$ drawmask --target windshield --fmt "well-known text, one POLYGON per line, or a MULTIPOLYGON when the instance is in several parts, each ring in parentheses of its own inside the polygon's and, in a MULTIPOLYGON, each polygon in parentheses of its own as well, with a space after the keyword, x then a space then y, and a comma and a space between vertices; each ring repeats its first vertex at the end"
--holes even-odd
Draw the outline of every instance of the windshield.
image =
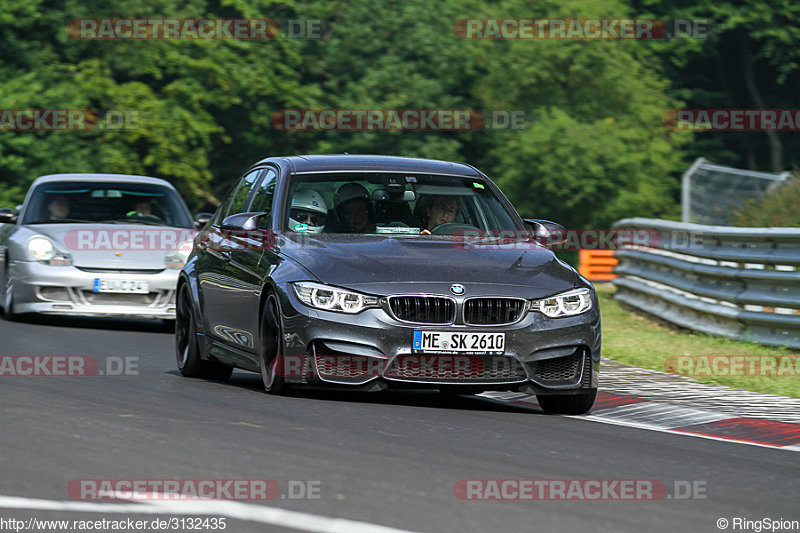
POLYGON ((299 174, 292 177, 285 213, 284 225, 288 230, 298 233, 338 233, 420 235, 450 235, 469 232, 494 232, 518 228, 513 218, 483 180, 463 177, 407 173, 355 173, 299 174))
POLYGON ((128 223, 191 228, 192 222, 184 204, 175 191, 158 184, 102 182, 57 182, 38 185, 32 193, 25 210, 23 224, 87 222, 128 223))

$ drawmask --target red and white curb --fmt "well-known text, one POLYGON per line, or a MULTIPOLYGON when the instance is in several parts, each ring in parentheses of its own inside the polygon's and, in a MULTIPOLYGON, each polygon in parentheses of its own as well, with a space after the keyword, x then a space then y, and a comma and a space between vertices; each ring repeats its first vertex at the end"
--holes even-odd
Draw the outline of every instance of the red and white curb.
MULTIPOLYGON (((593 408, 589 414, 569 417, 580 419, 705 438, 791 451, 800 451, 800 424, 752 417, 739 416, 681 405, 672 404, 639 397, 614 394, 600 390, 593 408)), ((519 406, 540 409, 535 396, 510 392, 486 392, 480 396, 519 406)))

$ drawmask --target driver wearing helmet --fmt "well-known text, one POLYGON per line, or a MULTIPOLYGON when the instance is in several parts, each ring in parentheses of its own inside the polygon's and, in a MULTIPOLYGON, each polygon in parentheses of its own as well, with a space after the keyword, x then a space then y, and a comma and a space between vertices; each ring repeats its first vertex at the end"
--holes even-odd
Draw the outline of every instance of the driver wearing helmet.
POLYGON ((342 224, 342 231, 348 233, 376 233, 376 227, 374 211, 369 191, 364 186, 357 183, 346 183, 339 187, 334 195, 335 212, 342 224))
POLYGON ((289 218, 289 229, 296 232, 315 233, 319 233, 323 231, 328 211, 326 204, 322 197, 318 192, 309 189, 296 191, 293 196, 291 206, 289 218))

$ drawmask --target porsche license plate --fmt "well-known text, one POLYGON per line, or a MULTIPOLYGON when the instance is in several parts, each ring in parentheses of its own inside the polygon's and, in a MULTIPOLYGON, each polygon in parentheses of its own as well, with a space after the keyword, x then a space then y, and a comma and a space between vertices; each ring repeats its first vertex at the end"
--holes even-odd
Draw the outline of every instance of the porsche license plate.
POLYGON ((110 279, 94 278, 93 285, 93 292, 113 293, 126 293, 145 294, 149 293, 149 282, 142 280, 110 279))
POLYGON ((504 354, 505 340, 505 333, 473 333, 430 331, 419 331, 414 331, 412 346, 413 352, 444 353, 487 354, 504 354))

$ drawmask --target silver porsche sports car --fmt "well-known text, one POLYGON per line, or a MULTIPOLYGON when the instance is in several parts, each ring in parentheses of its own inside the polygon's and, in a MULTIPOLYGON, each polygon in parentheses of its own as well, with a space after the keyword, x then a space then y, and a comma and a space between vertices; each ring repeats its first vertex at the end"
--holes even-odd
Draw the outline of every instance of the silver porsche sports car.
POLYGON ((174 187, 165 180, 149 177, 108 174, 60 174, 40 177, 34 181, 20 210, 0 209, 0 304, 9 318, 26 313, 88 316, 175 319, 175 290, 178 274, 191 250, 195 224, 184 202, 174 187))

